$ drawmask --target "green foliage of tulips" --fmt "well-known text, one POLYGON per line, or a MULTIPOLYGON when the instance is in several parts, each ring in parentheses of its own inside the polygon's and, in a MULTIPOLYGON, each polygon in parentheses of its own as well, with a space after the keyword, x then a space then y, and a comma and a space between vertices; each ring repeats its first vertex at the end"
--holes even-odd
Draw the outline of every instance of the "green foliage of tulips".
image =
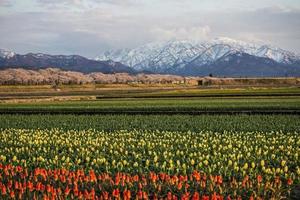
POLYGON ((86 101, 68 101, 46 102, 39 102, 9 103, 0 103, 0 112, 11 111, 42 111, 47 112, 74 113, 82 111, 89 112, 117 112, 136 111, 143 112, 154 111, 159 112, 166 111, 173 112, 180 111, 184 112, 195 111, 239 111, 256 110, 261 111, 284 110, 300 110, 300 98, 297 96, 281 96, 277 97, 252 97, 218 98, 215 97, 199 98, 186 97, 182 98, 164 98, 136 99, 132 98, 116 99, 109 99, 86 101))
POLYGON ((300 130, 300 116, 294 115, 211 115, 200 115, 196 116, 184 115, 105 115, 33 115, 0 115, 0 128, 6 128, 45 129, 58 128, 66 130, 74 129, 77 130, 83 130, 92 129, 109 131, 120 130, 149 130, 172 131, 180 131, 184 132, 189 131, 198 132, 203 130, 223 132, 224 130, 229 131, 263 131, 268 132, 281 130, 285 132, 291 132, 300 130))

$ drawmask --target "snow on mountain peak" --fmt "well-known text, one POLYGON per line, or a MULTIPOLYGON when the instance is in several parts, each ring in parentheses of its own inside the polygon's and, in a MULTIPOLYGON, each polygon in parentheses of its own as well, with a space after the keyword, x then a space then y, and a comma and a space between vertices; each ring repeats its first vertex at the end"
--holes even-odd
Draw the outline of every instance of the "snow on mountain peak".
POLYGON ((199 66, 215 62, 215 61, 224 56, 234 53, 246 53, 250 55, 271 59, 279 63, 290 64, 299 59, 297 55, 291 52, 267 45, 263 45, 254 43, 250 43, 225 37, 221 37, 208 41, 202 41, 202 42, 190 40, 173 40, 165 42, 158 42, 146 44, 136 48, 116 50, 109 51, 97 57, 96 60, 113 60, 127 65, 139 70, 146 70, 153 69, 156 71, 163 71, 164 69, 179 68, 191 62, 197 61, 199 66))
POLYGON ((240 40, 236 40, 231 38, 225 37, 218 37, 214 39, 213 38, 212 43, 219 43, 230 44, 243 46, 247 46, 251 45, 250 46, 254 45, 254 43, 250 43, 240 40))
POLYGON ((8 59, 15 56, 16 54, 14 52, 5 50, 4 49, 0 49, 0 57, 3 58, 8 59))

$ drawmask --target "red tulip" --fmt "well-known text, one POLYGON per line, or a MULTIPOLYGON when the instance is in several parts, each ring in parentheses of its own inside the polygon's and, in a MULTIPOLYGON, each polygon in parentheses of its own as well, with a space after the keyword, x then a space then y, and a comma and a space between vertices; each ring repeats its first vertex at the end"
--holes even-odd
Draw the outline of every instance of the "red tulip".
POLYGON ((200 196, 198 192, 195 192, 193 195, 192 200, 199 200, 200 198, 200 196))
POLYGON ((189 200, 190 198, 190 194, 191 193, 187 192, 186 193, 182 195, 181 200, 189 200))
POLYGON ((14 199, 15 198, 15 194, 14 191, 10 191, 10 197, 14 199))
POLYGON ((172 193, 170 192, 168 192, 167 196, 167 200, 172 200, 172 193))
POLYGON ((143 193, 140 189, 137 194, 137 198, 139 199, 143 199, 143 193))
POLYGON ((293 181, 290 177, 287 181, 287 183, 289 186, 293 184, 293 181))
POLYGON ((112 195, 114 196, 112 197, 118 198, 120 195, 119 189, 114 189, 112 195))
POLYGON ((259 175, 257 177, 257 182, 260 183, 262 182, 262 177, 263 176, 259 175))
POLYGON ((1 191, 2 195, 6 195, 7 194, 6 189, 7 188, 3 185, 1 189, 1 191))
POLYGON ((64 191, 65 196, 68 196, 71 190, 71 189, 67 186, 65 190, 64 191))
POLYGON ((109 193, 105 191, 101 193, 103 194, 102 195, 104 200, 108 200, 109 198, 109 193))

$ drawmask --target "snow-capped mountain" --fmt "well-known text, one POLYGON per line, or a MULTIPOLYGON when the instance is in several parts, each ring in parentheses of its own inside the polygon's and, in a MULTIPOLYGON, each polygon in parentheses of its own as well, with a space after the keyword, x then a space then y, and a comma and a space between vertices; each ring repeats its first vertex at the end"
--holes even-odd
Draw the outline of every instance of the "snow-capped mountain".
POLYGON ((5 50, 4 49, 0 49, 0 58, 5 59, 7 59, 12 57, 16 55, 14 52, 5 50))
MULTIPOLYGON (((288 73, 292 70, 290 68, 298 67, 297 70, 292 69, 293 72, 297 72, 300 67, 299 65, 300 57, 294 53, 278 48, 267 45, 263 45, 235 40, 228 38, 218 38, 211 41, 202 42, 190 41, 186 40, 182 41, 171 41, 160 43, 151 43, 132 49, 115 50, 106 52, 96 58, 96 60, 113 60, 122 63, 140 71, 144 70, 159 73, 168 73, 184 75, 206 75, 207 71, 206 68, 211 68, 212 73, 216 67, 215 64, 221 61, 227 62, 232 61, 233 55, 243 55, 241 56, 234 56, 234 58, 239 59, 247 55, 253 58, 257 57, 262 59, 255 59, 260 62, 258 63, 247 61, 257 66, 248 65, 246 62, 240 62, 254 70, 257 69, 261 66, 277 69, 279 66, 283 68, 279 74, 283 75, 288 73), (191 71, 191 68, 193 68, 196 72, 191 71)), ((262 73, 258 71, 257 75, 272 75, 275 73, 262 73)), ((225 73, 221 73, 222 69, 219 69, 221 75, 225 73)), ((240 75, 245 75, 242 71, 240 75)))
POLYGON ((156 71, 163 70, 168 67, 174 67, 172 66, 183 64, 190 61, 195 57, 202 51, 204 51, 205 47, 189 41, 171 41, 173 42, 161 43, 150 43, 134 49, 125 49, 105 52, 104 54, 96 58, 96 60, 119 60, 119 62, 123 63, 138 70, 156 69, 156 71))
POLYGON ((188 40, 161 42, 151 43, 132 49, 124 49, 105 52, 94 60, 77 55, 52 55, 40 53, 30 53, 22 55, 6 50, 0 49, 0 69, 16 67, 31 69, 54 67, 62 69, 82 72, 86 73, 93 72, 116 73, 117 72, 136 73, 140 72, 149 73, 154 73, 171 74, 189 76, 205 76, 209 74, 220 76, 300 76, 300 57, 294 53, 272 46, 239 41, 228 38, 219 38, 210 41, 202 42, 188 40))

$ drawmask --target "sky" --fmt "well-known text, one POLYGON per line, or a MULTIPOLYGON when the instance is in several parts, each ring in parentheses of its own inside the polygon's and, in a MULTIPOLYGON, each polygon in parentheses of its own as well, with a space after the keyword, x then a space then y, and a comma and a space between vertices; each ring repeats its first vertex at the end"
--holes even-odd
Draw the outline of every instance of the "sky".
POLYGON ((265 43, 298 53, 300 53, 300 0, 294 0, 163 0, 0 0, 0 48, 14 51, 21 54, 32 52, 36 53, 40 52, 52 54, 77 54, 92 58, 107 50, 125 48, 133 48, 151 42, 175 40, 192 40, 205 41, 219 37, 227 37, 248 42, 265 43))

